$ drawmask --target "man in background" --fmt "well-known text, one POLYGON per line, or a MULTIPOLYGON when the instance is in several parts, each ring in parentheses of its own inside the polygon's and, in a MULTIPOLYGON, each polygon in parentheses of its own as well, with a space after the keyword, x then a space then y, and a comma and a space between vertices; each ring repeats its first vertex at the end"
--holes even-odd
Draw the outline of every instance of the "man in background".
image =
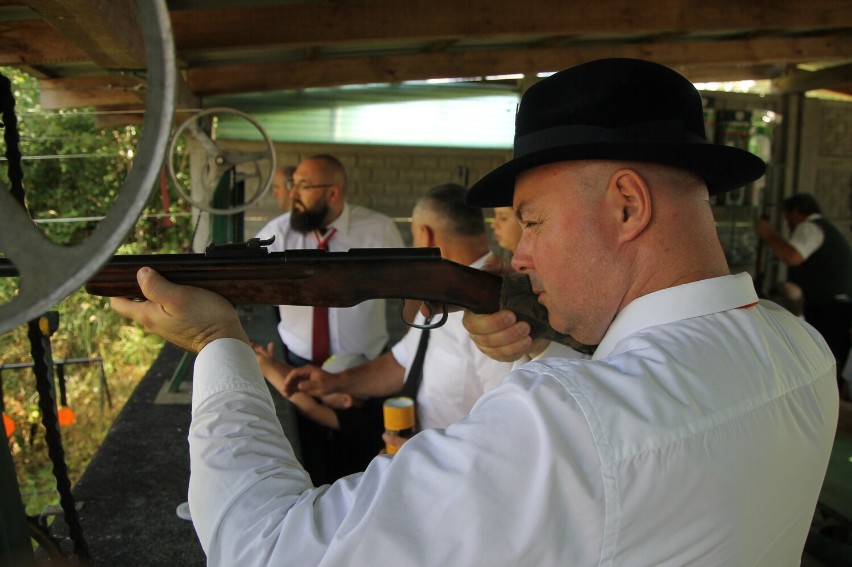
MULTIPOLYGON (((308 157, 300 162, 285 189, 291 200, 290 210, 271 221, 257 233, 257 238, 266 239, 274 236, 275 240, 269 248, 270 252, 292 249, 316 250, 321 248, 333 252, 347 251, 351 248, 403 247, 403 242, 398 230, 391 219, 385 215, 361 206, 347 204, 347 176, 344 165, 333 156, 321 154, 308 157)), ((321 340, 314 337, 314 308, 309 306, 280 306, 279 334, 286 350, 285 356, 290 365, 299 366, 311 362, 320 365, 333 353, 359 353, 370 359, 375 358, 386 346, 389 339, 387 328, 384 300, 371 300, 349 308, 328 308, 328 337, 325 345, 314 344, 321 340)))
POLYGON ((292 177, 296 167, 294 166, 281 166, 276 169, 273 178, 273 194, 277 202, 280 209, 287 213, 290 209, 291 201, 288 186, 292 184, 292 177))
MULTIPOLYGON (((290 249, 344 252, 352 248, 398 248, 404 245, 398 230, 391 219, 385 215, 364 207, 347 203, 347 174, 344 166, 336 157, 326 154, 317 154, 302 160, 295 169, 290 180, 285 180, 284 192, 279 192, 279 203, 283 203, 283 193, 289 196, 290 203, 288 211, 274 219, 258 232, 257 237, 264 240, 274 236, 274 241, 268 248, 271 253, 290 249)), ((370 300, 348 308, 325 308, 306 306, 279 305, 280 319, 277 328, 284 350, 286 364, 296 367, 311 363, 320 366, 333 354, 360 354, 372 360, 385 349, 389 340, 385 300, 370 300)), ((324 478, 327 459, 325 448, 326 430, 298 413, 296 421, 303 465, 316 479, 324 478)), ((277 412, 283 411, 279 404, 280 397, 276 402, 277 412)))
POLYGON ((521 237, 521 229, 512 207, 497 207, 492 210, 494 210, 494 218, 491 225, 495 240, 500 247, 512 254, 516 249, 521 237))
MULTIPOLYGON (((339 392, 365 397, 386 397, 402 392, 416 401, 416 412, 420 429, 444 428, 465 417, 478 399, 486 392, 501 384, 512 368, 512 364, 495 361, 487 357, 474 346, 461 323, 463 312, 457 311, 448 315, 448 319, 442 326, 429 330, 412 328, 391 350, 374 360, 333 375, 315 367, 307 366, 295 369, 281 383, 280 376, 276 386, 290 394, 301 391, 316 397, 339 392), (421 361, 417 362, 420 349, 421 361)), ((458 185, 446 184, 432 188, 416 205, 412 214, 412 239, 414 247, 438 247, 444 259, 478 268, 490 253, 482 210, 464 204, 465 189, 458 185)), ((426 324, 423 314, 418 314, 415 324, 426 324)), ((391 441, 392 445, 400 446, 404 440, 398 438, 391 441)))
POLYGON ((785 217, 790 233, 789 239, 783 239, 767 219, 761 219, 758 226, 759 236, 770 248, 775 256, 788 266, 788 280, 798 285, 802 290, 804 302, 804 318, 823 335, 837 361, 837 379, 839 388, 843 383, 841 372, 850 353, 852 324, 852 249, 843 234, 822 216, 819 204, 811 194, 800 193, 787 198, 783 204, 785 217))

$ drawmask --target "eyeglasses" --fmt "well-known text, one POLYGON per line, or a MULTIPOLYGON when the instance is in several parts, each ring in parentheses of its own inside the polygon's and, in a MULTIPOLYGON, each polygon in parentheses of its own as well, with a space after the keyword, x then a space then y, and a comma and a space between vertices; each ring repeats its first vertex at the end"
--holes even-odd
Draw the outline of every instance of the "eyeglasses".
POLYGON ((293 180, 289 180, 285 183, 285 187, 288 192, 292 192, 294 190, 303 191, 313 189, 323 189, 331 187, 334 185, 333 183, 329 184, 313 184, 301 183, 297 184, 292 181, 293 180))

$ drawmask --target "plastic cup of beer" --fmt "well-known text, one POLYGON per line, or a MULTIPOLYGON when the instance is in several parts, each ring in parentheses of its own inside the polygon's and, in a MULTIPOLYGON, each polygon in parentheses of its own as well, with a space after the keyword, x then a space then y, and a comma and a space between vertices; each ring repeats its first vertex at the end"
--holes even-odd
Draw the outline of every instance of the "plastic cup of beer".
MULTIPOLYGON (((397 397, 387 399, 384 403, 383 408, 384 424, 386 433, 408 438, 412 436, 414 432, 415 422, 415 411, 414 400, 408 397, 397 397)), ((386 443, 386 452, 389 454, 395 454, 399 447, 386 443)))

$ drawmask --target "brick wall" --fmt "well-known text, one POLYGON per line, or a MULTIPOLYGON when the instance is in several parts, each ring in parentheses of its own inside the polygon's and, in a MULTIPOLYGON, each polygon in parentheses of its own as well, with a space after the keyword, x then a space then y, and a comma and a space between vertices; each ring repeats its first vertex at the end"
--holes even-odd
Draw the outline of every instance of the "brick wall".
MULTIPOLYGON (((346 167, 349 178, 348 201, 379 211, 395 219, 406 242, 410 240, 408 220, 416 200, 432 186, 449 182, 469 185, 511 157, 511 150, 491 150, 442 148, 301 144, 276 144, 278 165, 296 164, 303 158, 319 153, 330 153, 339 159, 346 167)), ((245 212, 245 232, 247 237, 253 236, 268 220, 281 213, 271 191, 245 212)), ((261 143, 229 142, 226 147, 245 151, 256 151, 264 149, 261 143)), ((246 198, 251 200, 255 187, 249 182, 246 189, 246 198)))
POLYGON ((814 99, 804 99, 802 115, 802 127, 799 146, 800 158, 793 191, 812 193, 820 204, 824 215, 852 242, 852 104, 814 99))

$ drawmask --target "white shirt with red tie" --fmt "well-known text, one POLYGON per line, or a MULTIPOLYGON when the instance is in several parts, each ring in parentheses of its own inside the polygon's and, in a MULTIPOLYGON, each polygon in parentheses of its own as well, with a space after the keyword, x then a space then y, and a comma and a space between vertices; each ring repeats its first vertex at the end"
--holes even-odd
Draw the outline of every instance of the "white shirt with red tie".
MULTIPOLYGON (((358 353, 372 359, 382 352, 389 339, 386 317, 386 300, 370 300, 349 308, 329 308, 330 354, 345 353, 358 353)), ((346 204, 341 214, 328 228, 337 230, 328 245, 329 252, 344 252, 352 248, 399 248, 404 246, 399 230, 388 216, 361 206, 346 204)), ((313 308, 309 306, 291 306, 283 305, 279 307, 281 318, 278 328, 282 341, 293 354, 308 360, 312 359, 312 342, 313 308)), ((317 241, 313 232, 301 233, 292 229, 290 225, 290 213, 286 213, 274 219, 256 234, 258 238, 267 239, 274 236, 275 240, 268 250, 279 251, 287 249, 317 249, 317 241)))

